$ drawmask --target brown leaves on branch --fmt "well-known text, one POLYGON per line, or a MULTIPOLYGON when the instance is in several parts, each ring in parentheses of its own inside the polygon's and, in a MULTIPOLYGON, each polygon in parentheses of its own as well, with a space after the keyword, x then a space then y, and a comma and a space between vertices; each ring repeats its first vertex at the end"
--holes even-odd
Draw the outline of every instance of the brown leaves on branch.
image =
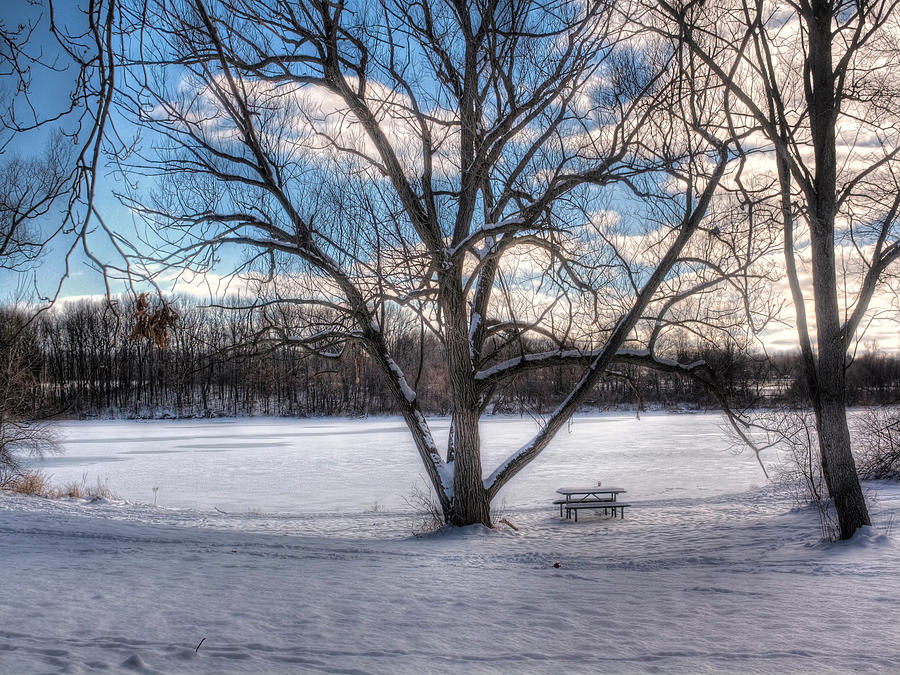
POLYGON ((170 330, 174 329, 180 316, 172 304, 161 298, 159 304, 152 306, 147 292, 139 294, 135 303, 134 327, 128 338, 133 341, 144 339, 150 340, 160 348, 165 349, 168 345, 170 330))

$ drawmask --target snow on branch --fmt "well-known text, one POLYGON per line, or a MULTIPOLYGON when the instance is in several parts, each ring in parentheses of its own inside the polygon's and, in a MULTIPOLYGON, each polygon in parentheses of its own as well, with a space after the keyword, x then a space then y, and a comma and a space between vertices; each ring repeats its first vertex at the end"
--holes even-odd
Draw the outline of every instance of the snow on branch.
MULTIPOLYGON (((591 350, 557 350, 528 354, 503 361, 476 373, 474 378, 478 381, 495 384, 499 381, 510 377, 523 371, 592 360, 604 352, 604 347, 591 350)), ((634 349, 624 348, 617 351, 612 360, 619 362, 627 362, 653 368, 688 373, 705 365, 704 361, 698 361, 688 364, 682 364, 673 360, 653 355, 649 349, 634 349)))
MULTIPOLYGON (((573 349, 548 351, 523 355, 509 359, 477 372, 474 377, 477 381, 494 383, 524 371, 558 365, 587 361, 596 358, 606 349, 602 347, 591 350, 573 349)), ((617 362, 628 362, 656 369, 663 369, 688 373, 705 365, 705 361, 696 361, 686 365, 670 359, 653 355, 650 349, 621 348, 615 354, 613 360, 617 362)))
POLYGON ((407 402, 411 404, 416 401, 416 393, 409 385, 401 368, 389 355, 385 354, 383 356, 390 370, 393 375, 398 386, 407 402))
POLYGON ((649 349, 621 349, 616 352, 613 360, 617 363, 629 363, 658 370, 664 370, 670 372, 680 372, 684 374, 690 374, 700 369, 706 368, 707 363, 703 360, 697 360, 690 363, 684 364, 672 359, 657 356, 652 354, 649 349))
POLYGON ((362 332, 354 330, 326 329, 307 335, 290 334, 284 329, 277 326, 271 327, 280 336, 271 341, 281 344, 296 347, 306 352, 328 359, 340 359, 344 353, 344 344, 350 340, 357 340, 363 337, 362 332))
POLYGON ((588 350, 574 350, 557 350, 528 354, 503 361, 483 370, 477 372, 474 377, 476 381, 492 381, 501 380, 528 369, 536 369, 569 362, 575 362, 595 358, 599 355, 602 349, 588 350))
POLYGON ((416 447, 441 501, 442 507, 448 508, 454 493, 454 466, 452 462, 445 462, 441 456, 429 426, 425 417, 419 408, 415 391, 410 387, 401 368, 391 356, 380 340, 381 334, 376 334, 376 342, 381 347, 375 353, 383 368, 387 370, 395 388, 405 399, 407 405, 402 407, 402 416, 413 436, 416 447))
POLYGON ((462 251, 466 250, 476 242, 484 238, 507 233, 514 233, 530 227, 523 218, 511 218, 499 222, 486 224, 476 229, 467 236, 455 246, 450 252, 450 257, 455 257, 462 251))

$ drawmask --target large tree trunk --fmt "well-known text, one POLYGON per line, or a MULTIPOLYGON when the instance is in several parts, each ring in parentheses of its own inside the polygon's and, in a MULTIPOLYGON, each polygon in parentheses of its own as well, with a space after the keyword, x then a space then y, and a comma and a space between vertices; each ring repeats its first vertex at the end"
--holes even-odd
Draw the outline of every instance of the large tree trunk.
POLYGON ((837 208, 837 165, 835 129, 839 104, 835 96, 836 79, 832 58, 832 37, 833 9, 831 3, 824 0, 814 0, 808 22, 809 34, 808 81, 807 96, 815 161, 814 194, 809 205, 813 284, 817 330, 818 358, 815 389, 812 394, 824 476, 838 516, 842 540, 851 537, 856 529, 870 522, 851 450, 845 403, 845 359, 848 341, 853 337, 843 335, 837 295, 835 254, 835 223, 837 208))

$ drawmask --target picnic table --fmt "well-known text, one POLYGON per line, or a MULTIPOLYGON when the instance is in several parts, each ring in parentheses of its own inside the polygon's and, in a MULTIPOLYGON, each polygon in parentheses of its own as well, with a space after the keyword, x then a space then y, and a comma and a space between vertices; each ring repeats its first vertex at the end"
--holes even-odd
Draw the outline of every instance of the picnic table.
POLYGON ((573 512, 577 523, 577 511, 588 508, 602 508, 605 512, 611 510, 614 517, 619 512, 624 519, 624 509, 630 505, 618 501, 617 496, 628 491, 618 487, 604 487, 597 485, 588 487, 570 488, 559 488, 556 492, 565 497, 552 502, 560 506, 560 516, 562 517, 564 509, 566 518, 570 518, 573 512))

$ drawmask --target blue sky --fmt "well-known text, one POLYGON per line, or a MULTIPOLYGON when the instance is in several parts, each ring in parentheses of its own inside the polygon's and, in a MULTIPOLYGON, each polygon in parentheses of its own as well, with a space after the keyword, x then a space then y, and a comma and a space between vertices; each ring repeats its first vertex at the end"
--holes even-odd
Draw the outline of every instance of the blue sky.
MULTIPOLYGON (((41 295, 53 294, 66 266, 65 254, 71 245, 71 238, 61 237, 55 241, 37 267, 22 275, 0 271, 0 295, 6 301, 16 296, 18 287, 30 288, 36 283, 41 295)), ((122 187, 111 167, 105 167, 98 177, 98 191, 96 204, 106 222, 114 229, 133 242, 140 227, 129 210, 122 206, 112 192, 122 187)), ((63 69, 60 73, 37 66, 34 70, 32 100, 39 113, 49 115, 66 107, 74 69, 63 69)), ((76 249, 68 258, 69 276, 62 288, 61 297, 98 295, 104 293, 106 288, 102 274, 88 264, 85 254, 76 249)), ((16 137, 6 148, 4 156, 0 156, 0 163, 15 155, 28 156, 40 153, 54 132, 51 126, 16 137)), ((5 25, 12 26, 30 19, 35 21, 41 9, 24 2, 7 3, 0 9, 5 25)), ((52 61, 60 50, 46 31, 46 15, 35 31, 34 53, 41 53, 45 61, 52 61)), ((83 18, 77 3, 57 3, 57 22, 76 32, 83 18)), ((900 345, 893 322, 887 322, 873 331, 883 349, 896 350, 900 345)), ((94 232, 88 240, 93 252, 101 259, 115 263, 117 256, 100 232, 94 232)), ((786 328, 777 341, 781 348, 790 348, 797 338, 786 328)), ((46 219, 45 227, 52 228, 61 216, 59 211, 46 219)), ((114 279, 111 283, 113 292, 120 292, 125 287, 114 279)))

